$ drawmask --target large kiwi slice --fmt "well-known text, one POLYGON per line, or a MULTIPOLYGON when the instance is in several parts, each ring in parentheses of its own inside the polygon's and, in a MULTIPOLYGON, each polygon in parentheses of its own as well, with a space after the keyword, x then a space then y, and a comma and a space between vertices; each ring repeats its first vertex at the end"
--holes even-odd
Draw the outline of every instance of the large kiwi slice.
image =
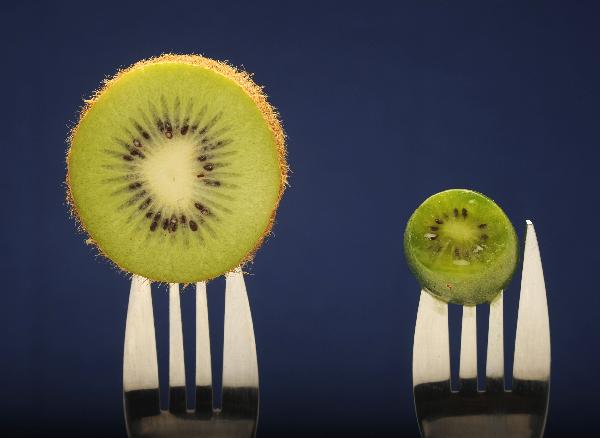
POLYGON ((123 270, 162 282, 195 282, 214 278, 249 260, 271 229, 278 204, 286 183, 284 136, 279 120, 262 91, 246 74, 226 64, 195 55, 165 55, 137 63, 108 80, 85 107, 70 139, 67 180, 69 198, 75 214, 99 250, 123 270))
POLYGON ((421 204, 409 219, 404 236, 404 249, 409 266, 423 287, 434 295, 447 302, 465 305, 474 305, 491 301, 509 282, 515 270, 518 259, 518 240, 514 229, 509 219, 496 203, 486 196, 470 190, 454 189, 438 193, 430 197, 421 204))

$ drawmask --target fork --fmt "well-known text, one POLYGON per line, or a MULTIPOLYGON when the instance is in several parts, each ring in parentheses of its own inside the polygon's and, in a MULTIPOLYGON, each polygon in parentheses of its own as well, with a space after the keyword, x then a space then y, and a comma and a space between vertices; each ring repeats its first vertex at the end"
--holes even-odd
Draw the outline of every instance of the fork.
POLYGON ((477 381, 476 307, 463 306, 458 391, 451 390, 447 304, 435 298, 426 291, 421 291, 415 330, 413 352, 413 387, 416 412, 421 436, 425 438, 450 437, 516 437, 543 437, 548 407, 550 375, 550 333, 546 293, 541 261, 535 230, 532 221, 527 221, 524 255, 515 344, 512 391, 505 389, 504 374, 503 320, 503 296, 502 292, 490 305, 486 369, 485 391, 478 391, 477 381))
POLYGON ((242 271, 238 268, 226 276, 224 332, 222 405, 220 409, 213 408, 213 397, 210 346, 206 286, 204 282, 196 283, 196 330, 195 409, 187 409, 183 342, 179 284, 169 284, 169 404, 167 410, 161 410, 160 405, 158 370, 154 322, 150 281, 137 275, 132 278, 126 323, 123 374, 124 410, 128 437, 167 438, 176 437, 255 438, 258 414, 258 372, 255 341, 249 304, 242 271))

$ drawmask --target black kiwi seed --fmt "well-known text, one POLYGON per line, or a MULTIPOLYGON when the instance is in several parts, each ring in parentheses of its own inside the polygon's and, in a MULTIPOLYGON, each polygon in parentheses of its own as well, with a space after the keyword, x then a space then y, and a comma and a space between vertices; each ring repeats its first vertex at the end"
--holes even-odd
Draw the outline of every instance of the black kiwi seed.
POLYGON ((184 124, 181 129, 180 131, 181 135, 186 135, 188 131, 189 127, 189 125, 185 124, 184 124))
POLYGON ((435 221, 436 223, 441 225, 442 224, 444 223, 443 220, 436 218, 435 221))
POLYGON ((205 206, 199 202, 196 202, 194 205, 202 214, 206 216, 210 214, 210 210, 205 206))
POLYGON ((143 185, 139 182, 135 182, 129 185, 129 187, 130 190, 136 190, 136 189, 141 187, 143 185))
POLYGON ((135 150, 131 150, 130 153, 133 156, 138 156, 143 159, 145 158, 145 156, 141 151, 137 150, 133 149, 135 150))
POLYGON ((206 155, 202 155, 198 157, 198 160, 202 162, 207 160, 208 157, 206 155))
POLYGON ((170 139, 171 138, 173 137, 172 128, 172 127, 169 121, 166 121, 165 124, 165 133, 166 137, 170 139))
POLYGON ((132 156, 128 155, 123 155, 123 159, 127 161, 132 161, 134 158, 132 156))
POLYGON ((481 229, 485 229, 487 226, 487 224, 483 223, 477 226, 481 229))
POLYGON ((169 224, 169 218, 168 220, 167 218, 163 220, 163 225, 162 223, 163 230, 166 230, 168 228, 169 224))
POLYGON ((482 234, 481 237, 482 240, 484 241, 488 239, 488 235, 486 234, 482 234))
POLYGON ((134 146, 138 147, 139 148, 143 147, 142 146, 141 142, 137 139, 134 139, 133 142, 134 146))
POLYGON ((432 231, 436 231, 439 230, 439 227, 435 226, 430 226, 430 228, 432 231))
POLYGON ((459 209, 455 208, 454 207, 453 212, 454 217, 458 217, 458 210, 459 209))
POLYGON ((140 203, 139 209, 142 210, 148 207, 152 201, 152 199, 151 197, 147 197, 141 205, 140 203))
POLYGON ((204 181, 205 185, 213 187, 217 187, 221 185, 220 181, 216 180, 206 180, 206 179, 202 181, 204 181))
POLYGON ((467 210, 466 208, 462 208, 462 214, 463 218, 466 218, 468 214, 467 210))
POLYGON ((158 222, 155 220, 151 223, 150 228, 151 231, 155 231, 158 225, 158 222))
POLYGON ((212 171, 214 169, 214 165, 210 163, 209 163, 202 167, 204 168, 204 169, 208 171, 212 171))
POLYGON ((180 218, 180 222, 184 225, 186 224, 186 216, 182 214, 180 218))
POLYGON ((197 232, 198 226, 198 225, 192 220, 190 220, 189 223, 190 229, 195 232, 196 230, 197 232))
POLYGON ((171 232, 175 232, 177 228, 178 220, 176 216, 174 214, 171 218, 170 222, 170 226, 169 231, 171 232))
POLYGON ((146 218, 150 218, 152 217, 154 213, 152 211, 148 211, 145 216, 146 218))

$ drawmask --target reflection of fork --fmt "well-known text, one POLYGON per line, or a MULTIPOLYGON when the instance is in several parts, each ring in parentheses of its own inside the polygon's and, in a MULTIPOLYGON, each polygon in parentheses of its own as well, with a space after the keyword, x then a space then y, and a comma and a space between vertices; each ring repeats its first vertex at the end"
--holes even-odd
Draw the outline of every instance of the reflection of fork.
POLYGON ((417 418, 422 436, 427 438, 448 437, 542 437, 547 414, 550 376, 550 345, 549 322, 544 280, 536 234, 532 223, 527 221, 525 247, 515 346, 512 391, 505 390, 504 381, 503 324, 503 302, 502 293, 490 306, 485 391, 477 391, 476 322, 476 307, 463 307, 459 377, 459 391, 451 391, 447 304, 435 299, 427 291, 422 291, 417 315, 413 351, 413 377, 414 395, 417 418))
POLYGON ((258 412, 258 374, 253 326, 242 272, 239 268, 226 276, 222 405, 221 409, 213 409, 210 347, 205 283, 196 283, 196 389, 194 410, 187 410, 179 286, 171 283, 169 293, 169 411, 161 411, 159 404, 159 386, 154 323, 150 282, 144 278, 133 276, 126 324, 123 379, 124 391, 124 406, 128 435, 133 438, 138 437, 166 438, 179 437, 251 438, 255 436, 258 412))

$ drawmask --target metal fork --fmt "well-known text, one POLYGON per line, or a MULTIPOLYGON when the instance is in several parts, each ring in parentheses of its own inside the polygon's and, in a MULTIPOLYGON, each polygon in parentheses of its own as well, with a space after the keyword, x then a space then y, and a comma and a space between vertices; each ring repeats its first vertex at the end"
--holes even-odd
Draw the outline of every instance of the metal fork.
POLYGON ((548 407, 550 375, 550 336, 546 292, 537 238, 532 222, 527 220, 525 245, 515 345, 512 391, 505 390, 504 373, 503 323, 503 293, 490 304, 485 391, 478 391, 477 384, 476 307, 463 307, 458 391, 451 390, 447 304, 436 299, 425 291, 421 291, 415 331, 413 351, 413 384, 416 413, 421 434, 425 438, 448 437, 478 438, 491 437, 542 437, 544 430, 548 407))
POLYGON ((206 290, 206 283, 196 283, 196 332, 195 409, 188 411, 185 384, 184 356, 179 289, 179 284, 170 284, 169 291, 169 407, 165 412, 160 409, 159 384, 154 323, 150 281, 135 275, 132 280, 126 323, 123 377, 125 419, 129 437, 165 438, 178 437, 255 438, 258 414, 258 372, 255 341, 249 304, 242 272, 239 268, 226 276, 223 368, 222 409, 213 408, 213 398, 206 290))

